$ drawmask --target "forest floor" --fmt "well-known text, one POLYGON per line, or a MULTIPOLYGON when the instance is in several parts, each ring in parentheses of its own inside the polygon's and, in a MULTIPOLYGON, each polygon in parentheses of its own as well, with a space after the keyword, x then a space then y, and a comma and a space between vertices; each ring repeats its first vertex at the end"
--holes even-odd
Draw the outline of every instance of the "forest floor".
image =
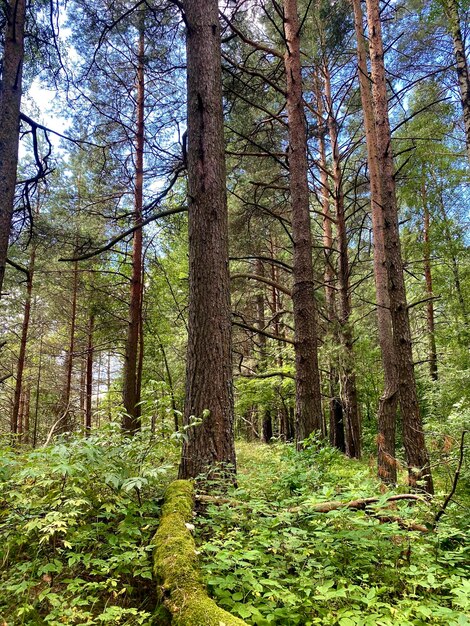
MULTIPOLYGON (((432 502, 400 501, 386 504, 390 495, 407 492, 404 474, 400 488, 387 492, 375 476, 375 461, 352 461, 329 447, 320 449, 316 443, 299 453, 289 444, 238 443, 238 485, 220 497, 214 484, 208 501, 200 498, 195 532, 203 574, 213 599, 221 606, 253 625, 300 626, 424 625, 469 626, 470 583, 466 566, 470 561, 468 505, 470 501, 468 467, 464 467, 455 497, 442 517, 437 529, 426 532, 409 530, 409 523, 431 526, 452 481, 453 458, 445 475, 441 465, 435 479, 440 491, 432 502), (362 510, 340 508, 327 513, 318 512, 319 503, 351 500, 378 495, 379 501, 362 510), (383 517, 400 519, 385 523, 383 517)), ((152 538, 158 526, 164 489, 176 476, 181 440, 177 435, 154 437, 146 430, 130 440, 121 436, 118 425, 111 425, 87 438, 77 436, 36 450, 0 448, 0 625, 57 626, 64 624, 83 626, 109 624, 155 626, 161 622, 155 610, 157 595, 152 573, 152 538)))
POLYGON ((448 626, 469 624, 470 592, 469 570, 470 556, 468 506, 468 483, 461 481, 453 504, 447 509, 436 531, 413 531, 406 527, 414 523, 431 528, 434 517, 450 487, 451 476, 437 475, 438 488, 442 490, 433 503, 408 501, 386 502, 391 494, 408 492, 404 472, 401 486, 393 491, 386 490, 376 477, 375 461, 351 461, 335 450, 313 446, 301 453, 284 444, 267 445, 239 443, 238 448, 238 484, 221 503, 210 504, 198 519, 197 530, 204 572, 210 592, 219 605, 251 624, 288 626, 321 624, 325 626, 408 625, 440 624, 448 626), (327 513, 317 512, 320 503, 339 500, 344 502, 378 495, 380 500, 365 510, 339 509, 327 513))

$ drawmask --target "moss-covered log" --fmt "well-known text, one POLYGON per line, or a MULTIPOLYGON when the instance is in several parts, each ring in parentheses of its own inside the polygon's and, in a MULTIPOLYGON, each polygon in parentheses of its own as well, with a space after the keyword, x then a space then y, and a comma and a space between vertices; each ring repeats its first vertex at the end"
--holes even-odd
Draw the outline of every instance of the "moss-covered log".
POLYGON ((160 524, 153 540, 155 546, 154 559, 154 571, 159 584, 163 602, 172 615, 172 626, 246 626, 245 622, 233 616, 220 608, 208 596, 200 573, 194 540, 187 526, 191 521, 194 502, 194 490, 191 481, 177 480, 170 484, 166 492, 160 524))

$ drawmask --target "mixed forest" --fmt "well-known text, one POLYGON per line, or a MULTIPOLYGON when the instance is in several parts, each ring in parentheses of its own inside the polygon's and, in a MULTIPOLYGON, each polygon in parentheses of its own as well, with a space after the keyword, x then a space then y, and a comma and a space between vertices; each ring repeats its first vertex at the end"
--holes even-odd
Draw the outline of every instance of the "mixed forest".
POLYGON ((40 626, 120 624, 154 626, 405 626, 470 624, 470 470, 468 448, 470 424, 470 90, 469 0, 2 0, 0 14, 0 624, 40 626))

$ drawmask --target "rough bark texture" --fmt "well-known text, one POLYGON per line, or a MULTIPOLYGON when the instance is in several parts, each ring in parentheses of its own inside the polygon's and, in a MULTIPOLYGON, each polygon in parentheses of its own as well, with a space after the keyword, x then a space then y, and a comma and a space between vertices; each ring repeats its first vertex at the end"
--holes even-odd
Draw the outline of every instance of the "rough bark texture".
POLYGON ((188 525, 192 520, 194 501, 194 490, 190 481, 180 480, 172 482, 167 490, 160 523, 153 540, 155 546, 154 557, 154 573, 159 585, 159 590, 163 603, 172 616, 171 624, 175 626, 246 626, 245 622, 218 607, 207 595, 198 566, 196 547, 188 525))
POLYGON ((348 244, 344 196, 342 182, 342 169, 340 159, 336 121, 333 109, 329 68, 325 62, 324 68, 326 101, 327 105, 328 125, 332 151, 333 176, 334 192, 333 197, 336 210, 336 222, 339 251, 339 269, 338 273, 339 295, 339 305, 338 328, 340 341, 343 349, 342 362, 340 367, 342 411, 345 437, 345 450, 347 455, 352 458, 361 458, 361 429, 354 367, 353 336, 350 324, 351 310, 351 304, 349 278, 350 271, 349 267, 348 244))
POLYGON ((297 0, 284 0, 285 32, 287 50, 284 58, 287 81, 287 108, 289 127, 289 160, 292 233, 294 245, 293 274, 294 281, 292 295, 295 332, 296 390, 296 440, 298 445, 313 432, 324 430, 321 401, 320 382, 318 362, 316 308, 314 295, 311 224, 310 224, 306 128, 302 96, 302 85, 299 30, 300 26, 297 8, 297 0))
POLYGON ((460 94, 461 104, 463 113, 467 152, 468 157, 470 162, 470 74, 467 61, 460 23, 458 0, 446 0, 445 7, 449 22, 449 29, 452 37, 460 94))
POLYGON ((196 0, 186 0, 184 4, 187 32, 188 141, 189 267, 189 322, 184 423, 188 427, 192 416, 203 420, 199 425, 189 427, 183 447, 180 474, 181 478, 195 477, 215 470, 220 475, 220 465, 232 473, 235 469, 231 343, 230 283, 228 261, 228 224, 223 126, 220 30, 217 0, 202 3, 196 0))
POLYGON ((2 69, 2 78, 0 82, 0 298, 2 293, 13 209, 18 159, 19 132, 24 50, 24 29, 26 0, 7 0, 4 10, 7 18, 2 69))
POLYGON ((140 397, 140 383, 138 373, 139 347, 139 334, 142 300, 142 224, 144 160, 144 114, 145 80, 144 72, 145 36, 144 11, 140 11, 137 74, 136 117, 135 159, 134 204, 134 226, 141 226, 134 231, 132 255, 132 269, 130 293, 128 330, 126 345, 123 387, 123 403, 126 413, 123 419, 123 429, 131 434, 138 430, 141 424, 140 397))
POLYGON ((397 479, 397 471, 395 457, 396 418, 398 399, 398 385, 389 302, 387 270, 385 260, 385 250, 383 233, 384 225, 380 196, 381 192, 381 179, 378 161, 371 87, 366 60, 366 47, 363 26, 363 18, 360 0, 353 0, 354 16, 357 44, 358 72, 367 148, 370 183, 371 213, 374 244, 374 255, 373 262, 376 291, 378 333, 384 376, 384 390, 378 407, 378 474, 383 481, 390 484, 395 484, 397 479))
POLYGON ((411 335, 405 289, 399 232, 390 126, 388 114, 388 103, 379 4, 379 0, 367 0, 369 47, 373 87, 372 86, 375 118, 375 131, 378 162, 382 181, 380 199, 383 215, 385 255, 387 269, 390 310, 392 320, 393 338, 398 378, 399 399, 403 423, 403 440, 407 459, 409 483, 413 486, 419 481, 423 481, 423 487, 428 493, 433 493, 433 485, 418 401, 413 362, 411 335))

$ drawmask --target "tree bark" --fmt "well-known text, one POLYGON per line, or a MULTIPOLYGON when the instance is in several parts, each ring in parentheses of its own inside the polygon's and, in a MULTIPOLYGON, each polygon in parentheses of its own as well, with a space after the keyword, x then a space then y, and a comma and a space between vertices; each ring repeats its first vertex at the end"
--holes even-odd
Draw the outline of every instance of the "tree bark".
POLYGON ((0 82, 0 227, 0 297, 1 299, 13 211, 18 159, 20 115, 24 53, 24 35, 26 0, 7 0, 4 12, 6 16, 6 29, 4 43, 4 52, 2 66, 2 78, 0 82))
POLYGON ((367 66, 366 47, 363 25, 363 18, 360 0, 353 0, 354 18, 357 43, 358 72, 367 148, 370 183, 371 214, 374 246, 373 264, 376 292, 378 333, 384 376, 384 390, 379 402, 378 413, 378 475, 386 484, 395 484, 397 480, 397 472, 395 456, 396 416, 398 401, 398 385, 389 302, 387 269, 385 261, 384 224, 381 202, 381 178, 378 161, 371 87, 367 66))
POLYGON ((470 75, 460 23, 458 0, 445 0, 445 8, 449 22, 449 28, 452 38, 460 93, 460 97, 463 114, 467 153, 468 158, 470 163, 470 75))
POLYGON ((333 195, 336 211, 336 222, 339 251, 339 269, 338 273, 339 295, 339 305, 338 328, 340 341, 343 349, 343 362, 340 367, 342 408, 345 438, 345 453, 352 458, 361 458, 361 429, 354 367, 353 336, 350 324, 351 310, 350 284, 349 277, 350 272, 349 263, 344 196, 342 182, 343 175, 341 167, 336 124, 333 108, 329 68, 325 62, 323 69, 325 80, 325 93, 327 106, 328 126, 332 151, 334 193, 333 195))
POLYGON ((212 0, 202 3, 198 0, 183 1, 186 22, 188 113, 188 162, 189 246, 189 323, 184 421, 188 438, 184 441, 179 474, 181 478, 196 477, 202 473, 218 477, 234 473, 236 468, 233 427, 234 417, 232 379, 230 286, 228 254, 228 224, 223 122, 220 35, 217 0, 212 0), (196 426, 190 426, 192 415, 202 422, 196 426))
POLYGON ((299 22, 297 0, 284 0, 284 25, 287 50, 284 59, 287 81, 287 108, 289 128, 289 150, 288 154, 290 182, 292 236, 294 244, 293 274, 294 282, 292 294, 295 334, 296 390, 296 441, 298 447, 303 440, 316 431, 324 433, 318 360, 316 309, 314 294, 311 227, 310 223, 306 126, 303 106, 300 49, 299 22))
POLYGON ((406 298, 399 232, 390 126, 388 114, 388 104, 381 23, 380 19, 379 0, 367 0, 369 40, 369 50, 371 62, 372 86, 375 120, 375 130, 378 162, 382 181, 380 199, 383 215, 385 255, 394 347, 398 377, 399 399, 403 423, 403 439, 408 465, 408 478, 411 486, 417 486, 417 481, 422 481, 424 489, 429 493, 433 493, 433 483, 418 401, 414 370, 408 308, 406 298))
POLYGON ((14 435, 18 431, 17 427, 20 402, 21 395, 23 390, 23 376, 26 359, 26 353, 29 327, 31 311, 32 297, 33 281, 36 253, 36 246, 34 242, 32 246, 28 271, 29 273, 27 278, 26 297, 24 311, 20 349, 18 360, 13 407, 11 422, 11 431, 14 435))
POLYGON ((145 12, 141 9, 139 19, 136 112, 135 161, 134 202, 134 226, 138 227, 134 232, 133 238, 132 261, 128 330, 126 345, 123 387, 123 403, 125 410, 123 421, 123 430, 131 434, 139 430, 141 425, 140 396, 140 389, 138 371, 139 349, 139 335, 142 301, 142 214, 143 204, 144 152, 145 128, 144 123, 145 83, 144 67, 145 59, 145 12))

